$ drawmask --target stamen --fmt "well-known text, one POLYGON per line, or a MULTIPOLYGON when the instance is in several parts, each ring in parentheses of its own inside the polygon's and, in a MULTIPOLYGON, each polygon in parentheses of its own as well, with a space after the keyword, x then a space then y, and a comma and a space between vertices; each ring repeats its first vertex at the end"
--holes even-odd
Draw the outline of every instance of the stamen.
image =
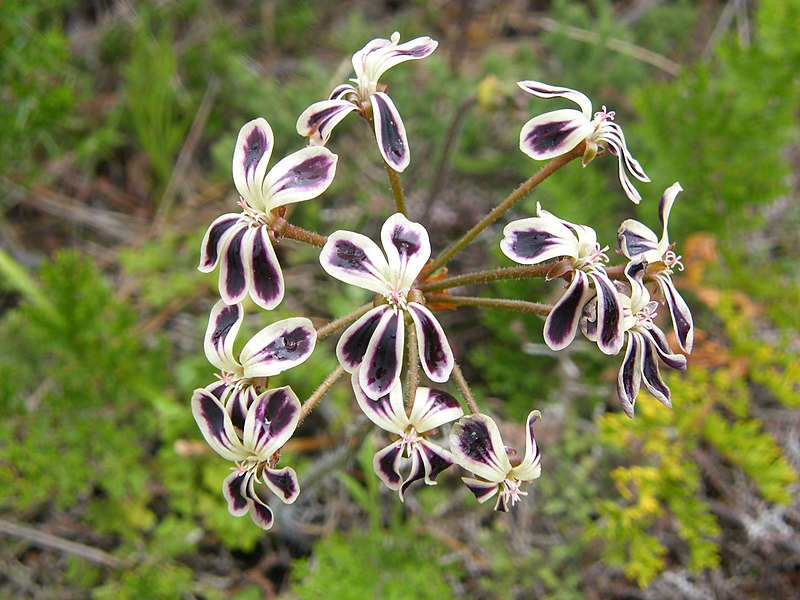
POLYGON ((609 121, 613 121, 615 118, 615 111, 608 111, 605 105, 603 105, 600 111, 596 112, 594 116, 594 120, 601 122, 608 120, 609 121))
POLYGON ((503 490, 499 493, 503 496, 506 496, 510 501, 513 507, 519 499, 520 501, 522 496, 527 496, 528 492, 524 492, 520 490, 521 482, 513 478, 507 479, 502 483, 503 490))
POLYGON ((684 271, 684 266, 682 262, 682 256, 678 255, 672 250, 668 250, 664 255, 662 260, 667 267, 671 269, 676 268, 680 271, 684 271))

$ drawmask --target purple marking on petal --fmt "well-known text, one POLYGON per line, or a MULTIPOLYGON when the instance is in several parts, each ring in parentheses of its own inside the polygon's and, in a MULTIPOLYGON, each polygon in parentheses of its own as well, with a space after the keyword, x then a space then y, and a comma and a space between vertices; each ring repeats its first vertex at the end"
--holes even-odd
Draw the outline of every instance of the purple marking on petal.
POLYGON ((498 493, 499 487, 497 483, 478 480, 478 479, 462 477, 461 479, 467 487, 475 496, 479 503, 483 503, 498 493))
POLYGON ((226 409, 230 417, 233 424, 239 431, 243 430, 248 409, 253 399, 255 392, 253 387, 249 387, 245 389, 235 389, 231 394, 226 405, 226 409))
POLYGON ((552 247, 559 240, 555 239, 550 233, 542 231, 531 230, 529 231, 518 231, 513 233, 508 244, 509 249, 516 255, 530 260, 534 259, 552 247))
POLYGON ((373 467, 376 473, 389 489, 397 490, 401 484, 402 478, 399 472, 399 468, 401 457, 401 450, 398 444, 393 444, 384 448, 375 454, 373 460, 373 467))
POLYGON ((214 451, 227 460, 240 460, 243 448, 238 438, 228 414, 223 406, 217 399, 204 389, 199 389, 194 392, 191 402, 191 408, 192 414, 204 438, 214 451))
POLYGON ((433 484, 437 476, 453 464, 452 456, 449 452, 426 440, 422 440, 419 445, 419 452, 422 456, 425 467, 424 475, 427 484, 433 484))
POLYGON ((454 363, 454 357, 448 341, 441 326, 431 312, 426 308, 416 303, 409 303, 408 309, 414 320, 418 336, 418 343, 423 369, 428 377, 438 383, 444 383, 449 379, 454 363))
POLYGON ((649 392, 662 403, 668 407, 671 407, 671 394, 668 386, 664 383, 659 370, 655 345, 646 340, 643 343, 642 380, 649 392))
POLYGON ((420 250, 422 246, 422 242, 418 231, 413 230, 398 223, 393 229, 390 234, 390 239, 392 244, 397 250, 403 263, 407 262, 409 258, 417 254, 420 250))
POLYGON ((366 395, 373 399, 383 396, 393 387, 399 377, 402 360, 402 350, 403 322, 399 313, 390 312, 388 318, 384 316, 370 342, 364 364, 360 373, 359 380, 366 395))
POLYGON ((257 454, 271 454, 278 450, 280 445, 294 432, 298 418, 300 408, 299 402, 294 395, 289 393, 289 388, 285 387, 267 391, 261 395, 250 408, 247 419, 245 435, 245 444, 257 454))
POLYGON ((217 313, 213 331, 209 336, 209 340, 215 350, 219 355, 224 356, 225 352, 224 346, 228 336, 232 328, 237 325, 242 317, 242 307, 238 304, 223 306, 217 313))
POLYGON ((597 308, 598 320, 597 342, 598 346, 604 353, 613 355, 619 352, 624 342, 624 338, 622 326, 623 310, 617 291, 606 275, 596 273, 591 276, 594 282, 598 300, 597 308))
POLYGON ((272 510, 260 496, 259 491, 256 487, 255 478, 251 477, 248 483, 248 488, 247 495, 249 499, 250 510, 249 514, 254 523, 263 529, 268 530, 273 526, 274 518, 272 510))
POLYGON ((239 219, 241 215, 235 214, 227 214, 218 218, 211 224, 206 232, 201 245, 201 256, 198 268, 201 272, 210 272, 217 264, 219 257, 219 245, 222 237, 239 219))
POLYGON ((251 291, 251 295, 258 305, 269 310, 273 308, 279 303, 283 296, 284 285, 282 272, 273 248, 269 239, 266 227, 259 227, 254 237, 252 248, 252 268, 251 272, 253 289, 251 291))
POLYGON ((334 243, 333 252, 329 253, 330 264, 339 268, 371 275, 372 271, 367 265, 371 264, 365 251, 360 247, 351 241, 346 239, 337 239, 334 243))
POLYGON ((310 157, 287 171, 274 185, 271 190, 274 195, 280 192, 289 190, 294 191, 300 191, 311 190, 319 187, 319 181, 327 179, 331 168, 336 164, 331 154, 324 154, 310 157))
POLYGON ((247 290, 246 279, 242 251, 242 241, 247 231, 245 227, 233 234, 224 257, 225 264, 220 273, 220 291, 222 296, 226 303, 231 304, 241 301, 245 297, 247 290))
POLYGON ((641 236, 637 235, 629 230, 627 229, 619 231, 619 236, 620 246, 623 250, 628 258, 633 258, 639 255, 657 249, 657 244, 641 236))
MULTIPOLYGON (((526 145, 538 153, 545 153, 558 148, 564 144, 564 141, 581 126, 573 120, 556 122, 549 122, 532 128, 527 134, 525 140, 526 145)), ((569 150, 565 147, 565 151, 569 150)))
POLYGON ((265 468, 263 472, 263 478, 269 487, 284 503, 291 504, 299 495, 300 491, 299 484, 295 471, 288 466, 280 470, 265 468))
POLYGON ((640 336, 634 333, 629 333, 628 345, 625 356, 618 375, 617 386, 617 394, 621 402, 623 410, 629 417, 633 417, 635 401, 639 391, 641 378, 640 367, 642 342, 640 336))
POLYGON ((486 424, 483 420, 475 419, 462 420, 461 435, 455 436, 451 436, 451 446, 454 440, 455 440, 461 453, 471 460, 494 468, 496 462, 494 458, 496 454, 495 448, 493 447, 491 434, 486 424))
POLYGON ((662 361, 671 368, 677 370, 685 370, 687 367, 687 360, 685 356, 681 354, 673 353, 663 332, 657 327, 653 327, 643 332, 643 335, 649 339, 655 346, 662 361))
POLYGON ((243 148, 243 169, 246 177, 249 178, 251 170, 255 170, 259 162, 268 150, 269 144, 266 134, 260 127, 254 127, 246 139, 243 148))
POLYGON ((672 318, 674 330, 679 343, 682 349, 687 353, 691 353, 693 342, 694 333, 693 328, 693 319, 689 308, 687 304, 675 287, 671 279, 667 277, 656 277, 667 303, 672 318))
POLYGON ((228 511, 233 516, 243 516, 248 510, 248 499, 247 495, 248 479, 249 475, 244 472, 233 472, 223 481, 222 492, 228 503, 228 511))
POLYGON ((342 335, 337 345, 336 353, 343 367, 350 373, 356 370, 363 360, 370 341, 385 311, 391 309, 387 306, 382 306, 367 313, 349 327, 342 335))
POLYGON ((573 280, 565 293, 552 309, 545 322, 544 335, 545 340, 549 347, 554 350, 562 349, 571 343, 576 334, 582 310, 591 293, 588 284, 587 277, 582 271, 575 271, 573 280))
POLYGON ((370 98, 372 103, 376 134, 381 152, 385 160, 394 170, 401 172, 407 167, 410 161, 410 155, 404 127, 400 116, 391 100, 385 93, 375 93, 370 98))
POLYGON ((254 354, 248 361, 267 362, 273 362, 294 361, 311 353, 316 341, 312 334, 313 331, 303 326, 299 326, 294 328, 286 330, 283 334, 254 354))

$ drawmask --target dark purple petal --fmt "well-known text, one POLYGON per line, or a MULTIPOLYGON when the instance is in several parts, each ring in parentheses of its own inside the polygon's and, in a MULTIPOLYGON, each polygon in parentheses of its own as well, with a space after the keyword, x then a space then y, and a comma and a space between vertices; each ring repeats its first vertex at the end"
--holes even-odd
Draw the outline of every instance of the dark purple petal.
POLYGON ((470 491, 474 494, 479 503, 484 503, 499 492, 499 483, 484 481, 472 478, 462 477, 462 480, 470 491))
POLYGON ((554 218, 533 217, 515 221, 508 224, 503 231, 504 238, 500 245, 504 254, 516 262, 523 264, 538 264, 551 259, 566 256, 577 258, 578 246, 575 234, 567 227, 566 222, 560 222, 554 218))
POLYGON ((276 375, 302 363, 309 357, 315 348, 316 340, 316 331, 309 319, 301 317, 295 317, 276 322, 266 327, 259 332, 245 345, 240 354, 240 358, 245 377, 270 377, 276 375))
POLYGON ((419 387, 416 392, 413 406, 409 420, 418 433, 425 433, 463 416, 463 410, 457 400, 447 392, 423 387, 419 387))
POLYGON ((388 165, 396 171, 403 172, 410 162, 410 153, 405 128, 399 113, 389 96, 384 93, 377 92, 369 97, 372 103, 375 132, 381 154, 388 165))
POLYGON ((381 231, 381 237, 392 278, 400 289, 410 288, 430 257, 430 243, 428 234, 424 226, 410 221, 401 213, 396 213, 386 220, 381 231))
POLYGON ((245 388, 236 388, 232 390, 225 405, 227 411, 235 428, 240 432, 243 431, 247 413, 250 407, 257 396, 256 390, 252 385, 245 388))
POLYGON ((244 312, 240 304, 227 305, 224 301, 219 300, 212 309, 204 338, 204 350, 207 360, 221 371, 232 372, 239 370, 239 364, 233 355, 235 339, 239 330, 244 317, 244 312))
POLYGON ((248 495, 250 507, 249 515, 255 524, 265 530, 270 529, 274 523, 274 517, 273 512, 261 496, 262 491, 264 486, 256 487, 256 483, 255 478, 250 478, 248 483, 248 495))
POLYGON ((234 213, 229 213, 222 215, 212 222, 205 234, 201 246, 201 250, 200 263, 197 270, 206 273, 212 271, 216 266, 219 259, 220 246, 220 242, 224 234, 240 219, 241 215, 234 213))
POLYGON ((657 276, 656 279, 661 289, 667 303, 671 316, 676 337, 682 349, 687 353, 691 353, 693 345, 693 318, 690 309, 675 287, 670 276, 657 276))
POLYGON ((249 481, 251 474, 243 471, 235 471, 225 478, 222 487, 223 496, 227 499, 229 513, 234 516, 239 517, 247 513, 249 505, 247 493, 248 493, 249 481))
POLYGON ((605 273, 595 272, 590 275, 594 283, 597 296, 597 345, 604 354, 615 355, 620 351, 624 342, 623 321, 623 309, 616 289, 605 273))
POLYGON ((484 414, 474 414, 463 417, 453 425, 449 438, 449 445, 455 462, 467 470, 472 472, 483 479, 497 483, 504 481, 511 467, 497 424, 484 414))
POLYGON ((343 100, 347 96, 351 94, 357 94, 355 87, 349 84, 341 84, 334 88, 329 96, 329 100, 343 100))
POLYGON ((268 164, 273 148, 274 136, 271 128, 266 120, 262 118, 257 118, 244 125, 239 132, 233 157, 232 169, 234 182, 241 197, 250 204, 262 209, 263 200, 262 187, 268 164))
POLYGON ((404 337, 404 325, 401 313, 396 313, 390 309, 385 311, 373 334, 364 356, 364 360, 359 372, 359 382, 364 392, 369 398, 376 400, 389 392, 398 382, 402 364, 404 337))
POLYGON ((360 408, 369 419, 378 426, 391 433, 402 436, 407 430, 410 424, 403 402, 402 386, 395 386, 385 395, 375 400, 368 397, 360 386, 358 374, 353 374, 351 381, 355 397, 360 408))
POLYGON ((384 448, 375 454, 373 460, 373 467, 377 475, 389 489, 397 490, 402 482, 402 478, 399 472, 401 460, 401 446, 398 444, 393 444, 384 448))
POLYGON ((444 331, 436 318, 427 308, 412 301, 408 306, 408 310, 415 324, 421 364, 426 375, 433 381, 439 383, 445 383, 449 378, 454 366, 454 356, 444 331))
POLYGON ((262 476, 263 480, 272 492, 286 504, 291 504, 296 500, 300 492, 299 484, 296 473, 291 467, 285 467, 279 470, 265 467, 262 476))
POLYGON ((524 457, 520 463, 513 468, 510 474, 513 478, 522 481, 531 481, 539 477, 541 473, 541 452, 535 440, 534 431, 534 425, 541 417, 540 411, 533 411, 528 414, 526 425, 526 445, 524 457))
POLYGON ((415 473, 413 468, 411 473, 400 490, 404 493, 409 485, 422 477, 427 485, 434 485, 438 475, 449 467, 454 463, 453 458, 450 452, 427 440, 423 439, 418 444, 418 448, 416 454, 422 467, 419 473, 415 473))
POLYGON ((520 134, 520 149, 528 155, 537 160, 543 160, 562 155, 571 150, 592 133, 593 127, 585 117, 578 111, 570 109, 564 109, 541 115, 530 120, 523 127, 520 134))
POLYGON ((230 417, 222 404, 212 395, 204 389, 196 389, 191 400, 191 408, 193 416, 205 440, 219 455, 228 460, 233 461, 242 460, 247 454, 239 440, 230 417))
POLYGON ((544 99, 551 99, 561 97, 571 100, 580 106, 584 117, 588 120, 592 117, 592 106, 591 102, 587 96, 580 92, 569 88, 554 86, 536 81, 529 80, 517 82, 518 86, 525 92, 544 99))
POLYGON ((347 372, 352 373, 356 371, 362 362, 372 336, 386 311, 391 310, 388 305, 382 305, 372 309, 348 327, 342 335, 337 345, 336 354, 340 363, 347 372))
POLYGON ((555 305, 546 319, 544 330, 544 340, 552 350, 561 350, 570 344, 576 335, 583 308, 593 295, 587 275, 581 271, 574 271, 573 279, 565 293, 555 305))
POLYGON ((640 390, 642 371, 643 347, 645 343, 642 339, 640 335, 634 332, 628 332, 628 344, 623 362, 618 375, 617 386, 617 394, 621 402, 622 408, 629 417, 633 417, 635 400, 640 390))
POLYGON ((266 176, 263 187, 265 194, 267 211, 283 205, 304 201, 317 197, 327 189, 333 180, 338 157, 325 148, 311 146, 298 151, 288 156, 277 163, 266 176))
POLYGON ((383 253, 375 242, 363 235, 347 231, 337 231, 329 236, 320 254, 320 264, 327 273, 343 282, 363 288, 377 293, 384 294, 392 290, 389 281, 389 266, 383 253))
POLYGON ((662 361, 671 368, 678 370, 685 370, 687 367, 687 360, 685 355, 673 353, 669 346, 665 334, 657 327, 653 327, 641 333, 653 343, 662 361))
POLYGON ((657 399, 667 407, 671 407, 671 394, 669 389, 661 377, 658 364, 658 355, 654 344, 650 343, 646 338, 643 342, 642 381, 649 392, 657 399))
POLYGON ((221 258, 221 265, 219 279, 219 290, 221 298, 227 304, 235 304, 240 302, 247 296, 247 280, 245 268, 245 260, 242 254, 251 252, 251 247, 244 247, 243 243, 248 227, 244 225, 231 228, 223 237, 222 242, 227 247, 221 258))
POLYGON ((286 443, 296 429, 299 420, 300 402, 289 386, 266 391, 260 395, 249 408, 245 422, 243 438, 244 446, 262 460, 267 460, 286 443))
POLYGON ((658 251, 658 241, 655 234, 648 228, 639 222, 632 219, 628 219, 621 224, 618 233, 618 245, 623 254, 628 258, 632 259, 640 255, 654 252, 660 255, 658 251))
MULTIPOLYGON (((296 124, 296 130, 301 136, 310 137, 312 143, 324 145, 329 139, 333 129, 339 122, 351 112, 359 109, 356 105, 341 98, 331 98, 330 100, 317 102, 308 107, 300 116, 296 124)), ((352 86, 339 86, 343 88, 341 94, 346 95, 354 91, 352 86)))
POLYGON ((268 229, 265 225, 260 227, 249 228, 242 244, 244 251, 243 260, 250 296, 257 305, 267 310, 272 310, 282 301, 284 294, 284 282, 280 265, 268 234, 268 229))

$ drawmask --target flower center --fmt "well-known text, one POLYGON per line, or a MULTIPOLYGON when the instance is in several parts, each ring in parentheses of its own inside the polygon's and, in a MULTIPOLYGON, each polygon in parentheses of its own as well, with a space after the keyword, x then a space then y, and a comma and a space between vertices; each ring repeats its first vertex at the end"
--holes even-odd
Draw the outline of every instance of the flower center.
POLYGON ((615 118, 615 111, 608 111, 605 105, 603 105, 600 111, 596 112, 593 119, 596 124, 599 125, 606 121, 613 121, 615 118))
POLYGON ((601 247, 599 243, 595 243, 593 247, 589 247, 588 249, 584 248, 581 254, 586 254, 578 259, 575 264, 576 268, 581 268, 587 266, 591 267, 600 262, 608 263, 610 259, 609 260, 608 256, 604 253, 610 249, 608 245, 601 247))
POLYGON ((406 297, 407 289, 401 290, 394 289, 384 295, 384 297, 388 303, 394 310, 396 312, 399 310, 408 310, 407 298, 406 297))
POLYGON ((656 308, 657 310, 657 302, 650 302, 635 315, 637 325, 638 325, 647 329, 654 327, 654 319, 657 315, 656 308))
POLYGON ((520 487, 522 482, 514 478, 508 478, 502 482, 502 490, 500 491, 500 495, 508 499, 513 507, 517 501, 521 500, 522 496, 527 496, 529 493, 521 491, 520 487))
POLYGON ((257 210, 251 207, 244 199, 240 199, 237 204, 242 208, 243 216, 251 227, 258 227, 268 225, 273 218, 268 214, 257 210))
POLYGON ((410 458, 413 452, 416 451, 418 443, 422 438, 418 434, 413 426, 409 426, 398 442, 402 450, 403 455, 408 458, 410 458))

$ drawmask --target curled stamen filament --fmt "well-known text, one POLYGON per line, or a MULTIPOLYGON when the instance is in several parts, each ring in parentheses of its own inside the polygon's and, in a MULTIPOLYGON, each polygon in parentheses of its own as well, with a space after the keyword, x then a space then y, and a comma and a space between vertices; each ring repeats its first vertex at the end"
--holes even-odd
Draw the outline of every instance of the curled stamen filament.
POLYGON ((676 268, 680 271, 684 271, 684 266, 682 262, 682 256, 678 255, 672 250, 669 250, 664 254, 663 261, 666 266, 671 269, 676 268))
POLYGON ((601 110, 595 113, 594 118, 595 120, 602 121, 608 120, 613 121, 615 118, 615 111, 608 111, 605 105, 601 106, 601 110))
POLYGON ((529 494, 520 490, 521 483, 515 479, 506 479, 502 484, 503 490, 502 488, 501 494, 509 498, 512 506, 516 504, 517 501, 521 500, 521 496, 526 496, 529 494))

